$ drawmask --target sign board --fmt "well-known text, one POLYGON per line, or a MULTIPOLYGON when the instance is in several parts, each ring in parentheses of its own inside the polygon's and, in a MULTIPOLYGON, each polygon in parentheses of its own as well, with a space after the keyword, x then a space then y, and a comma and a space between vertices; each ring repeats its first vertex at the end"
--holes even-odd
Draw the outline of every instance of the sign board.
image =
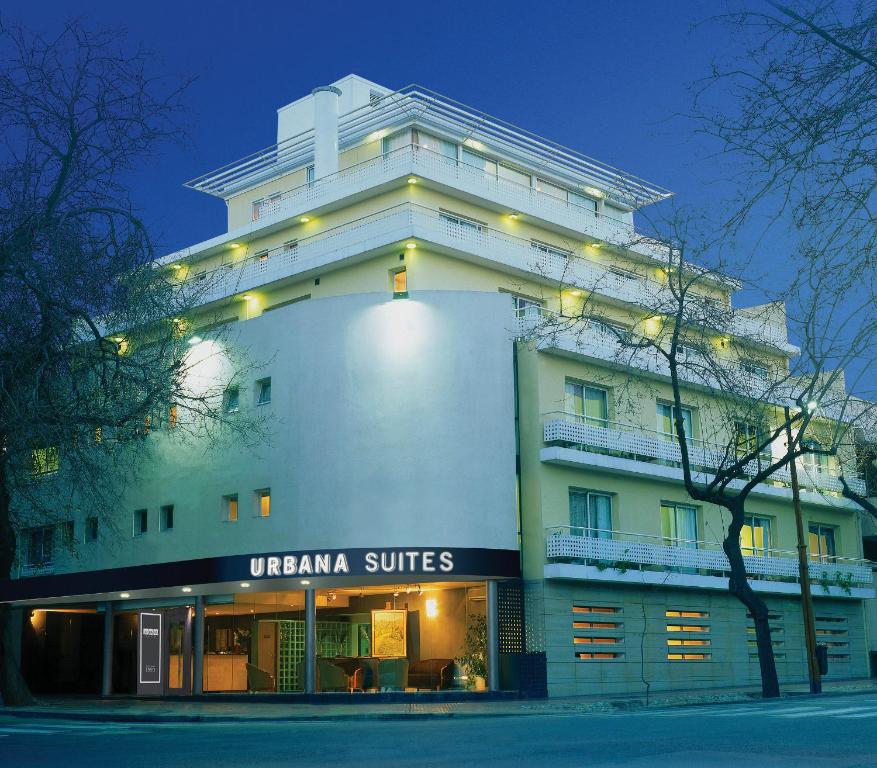
POLYGON ((162 614, 141 612, 139 616, 139 681, 140 685, 161 684, 162 654, 162 614))

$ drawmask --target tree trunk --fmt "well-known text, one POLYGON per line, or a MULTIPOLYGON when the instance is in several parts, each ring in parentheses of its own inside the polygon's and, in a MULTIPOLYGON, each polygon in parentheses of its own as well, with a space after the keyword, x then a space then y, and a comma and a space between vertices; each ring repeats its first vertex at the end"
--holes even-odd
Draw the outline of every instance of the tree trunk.
POLYGON ((729 560, 731 571, 729 582, 729 591, 748 609, 754 623, 762 686, 762 698, 777 698, 780 692, 769 622, 769 611, 764 601, 756 595, 749 584, 740 545, 740 535, 744 517, 742 508, 731 510, 732 518, 727 535, 723 542, 723 548, 729 560))
MULTIPOLYGON (((36 703, 21 673, 20 662, 14 651, 18 646, 19 638, 13 637, 13 631, 21 631, 17 622, 10 622, 11 608, 9 604, 0 603, 0 695, 4 704, 18 706, 36 703)), ((5 579, 11 576, 16 550, 16 538, 11 519, 10 498, 6 482, 6 469, 5 460, 0 453, 0 579, 5 579)))

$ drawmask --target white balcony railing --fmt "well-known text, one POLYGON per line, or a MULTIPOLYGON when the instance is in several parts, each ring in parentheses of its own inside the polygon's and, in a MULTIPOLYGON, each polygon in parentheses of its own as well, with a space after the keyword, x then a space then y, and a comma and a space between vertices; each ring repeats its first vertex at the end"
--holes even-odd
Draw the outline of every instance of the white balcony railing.
POLYGON ((592 208, 581 206, 526 185, 487 173, 481 168, 416 145, 411 144, 363 161, 317 180, 306 183, 274 195, 254 207, 253 219, 262 222, 291 217, 392 181, 413 176, 421 180, 429 180, 502 205, 505 209, 552 222, 600 241, 628 247, 652 258, 662 258, 662 252, 635 232, 631 223, 604 214, 598 215, 592 208))
MULTIPOLYGON (((602 569, 612 569, 622 574, 632 570, 658 570, 683 572, 726 577, 730 570, 728 559, 718 542, 679 540, 671 541, 659 536, 629 533, 612 530, 589 530, 568 526, 554 526, 546 529, 546 556, 549 562, 579 562, 596 565, 602 569)), ((872 583, 872 569, 869 561, 853 558, 832 557, 822 561, 809 561, 810 580, 825 587, 836 587, 847 590, 856 585, 868 585, 872 583)), ((747 555, 744 548, 744 562, 748 574, 755 578, 794 582, 798 582, 799 572, 797 556, 794 552, 771 549, 747 555)))
MULTIPOLYGON (((656 460, 677 466, 682 462, 680 446, 672 436, 617 422, 594 423, 596 420, 568 413, 557 412, 544 415, 544 441, 548 444, 561 445, 587 451, 592 451, 648 460, 656 460)), ((689 443, 689 454, 692 466, 699 471, 712 471, 732 465, 737 459, 730 447, 691 439, 689 443)), ((816 467, 799 461, 797 466, 799 482, 801 488, 840 493, 842 488, 837 471, 827 467, 816 467)), ((859 473, 845 468, 843 474, 851 489, 860 494, 865 495, 865 480, 859 473)), ((767 481, 791 486, 791 475, 789 469, 785 467, 773 472, 767 481)), ((760 470, 759 461, 751 461, 740 474, 744 477, 754 477, 760 470)))

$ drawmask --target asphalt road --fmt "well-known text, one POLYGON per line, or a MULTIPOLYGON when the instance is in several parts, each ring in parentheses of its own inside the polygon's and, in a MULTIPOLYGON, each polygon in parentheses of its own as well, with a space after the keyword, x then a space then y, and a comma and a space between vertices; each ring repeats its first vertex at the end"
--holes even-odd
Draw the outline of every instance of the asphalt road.
POLYGON ((135 768, 246 766, 390 766, 575 766, 627 768, 666 766, 690 768, 760 768, 813 767, 875 768, 877 760, 877 694, 815 698, 803 697, 778 702, 707 706, 608 714, 544 715, 495 718, 393 721, 149 724, 105 723, 0 716, 0 767, 27 766, 121 766, 135 768))

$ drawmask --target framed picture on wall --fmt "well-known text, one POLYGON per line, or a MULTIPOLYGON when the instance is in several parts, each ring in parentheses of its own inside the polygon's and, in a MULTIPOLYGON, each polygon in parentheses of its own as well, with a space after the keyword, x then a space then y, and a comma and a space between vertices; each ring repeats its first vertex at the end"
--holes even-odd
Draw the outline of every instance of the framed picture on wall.
POLYGON ((372 657, 405 657, 407 649, 406 624, 407 611, 403 609, 385 609, 381 610, 372 610, 372 657))

